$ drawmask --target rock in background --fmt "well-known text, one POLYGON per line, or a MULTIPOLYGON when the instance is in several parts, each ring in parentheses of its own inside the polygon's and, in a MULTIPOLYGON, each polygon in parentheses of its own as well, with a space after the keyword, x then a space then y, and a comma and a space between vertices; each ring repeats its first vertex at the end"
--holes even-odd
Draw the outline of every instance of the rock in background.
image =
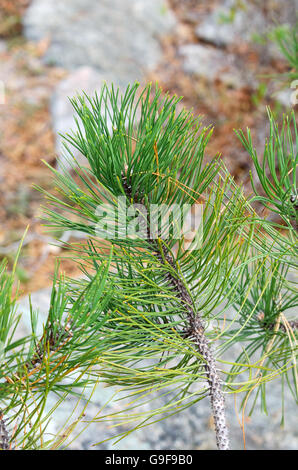
MULTIPOLYGON (((214 5, 207 10, 202 8, 202 13, 196 17, 194 31, 197 42, 182 45, 177 49, 182 61, 182 66, 185 73, 196 79, 203 79, 211 84, 218 81, 228 88, 240 89, 244 88, 257 95, 262 87, 262 81, 268 72, 264 71, 264 77, 255 69, 255 58, 258 57, 258 65, 262 65, 265 69, 274 63, 281 64, 284 59, 283 55, 275 42, 270 39, 270 35, 276 27, 294 27, 297 21, 297 0, 288 0, 281 2, 273 0, 264 2, 257 0, 225 0, 214 5)), ((274 98, 282 107, 287 108, 291 107, 290 94, 291 90, 287 89, 273 93, 272 86, 269 85, 266 95, 267 99, 274 98)))
POLYGON ((199 39, 215 45, 219 47, 224 47, 242 43, 248 43, 259 50, 264 58, 280 58, 281 54, 276 46, 270 42, 262 47, 259 40, 265 37, 276 24, 285 24, 294 25, 296 16, 297 4, 296 0, 292 2, 282 2, 273 0, 265 2, 258 0, 241 1, 229 0, 225 0, 201 21, 196 28, 196 34, 199 39))
POLYGON ((164 0, 103 0, 99 1, 89 0, 34 0, 28 9, 24 20, 25 34, 28 39, 37 41, 46 36, 50 38, 51 44, 45 56, 46 62, 58 64, 68 69, 73 69, 86 65, 94 67, 104 74, 111 74, 118 80, 129 82, 143 77, 143 73, 156 66, 162 55, 161 49, 158 38, 170 31, 175 21, 172 13, 167 9, 164 0))
MULTIPOLYGON (((163 56, 159 38, 171 31, 175 23, 175 17, 163 0, 59 0, 33 0, 24 17, 24 29, 27 39, 38 42, 47 36, 49 45, 43 60, 48 64, 60 65, 71 73, 57 88, 53 95, 51 107, 53 124, 57 141, 56 149, 62 163, 69 169, 67 162, 63 156, 62 142, 60 134, 64 134, 74 128, 73 111, 68 98, 84 91, 92 95, 96 90, 100 90, 103 80, 125 89, 129 83, 143 80, 145 75, 157 65, 163 56)), ((82 161, 77 151, 75 157, 82 161)))
POLYGON ((196 77, 202 78, 211 83, 219 79, 225 86, 233 88, 249 87, 254 88, 256 81, 251 74, 249 74, 244 69, 241 63, 234 54, 230 54, 209 46, 198 44, 187 44, 179 48, 179 53, 183 60, 183 69, 186 73, 196 77))

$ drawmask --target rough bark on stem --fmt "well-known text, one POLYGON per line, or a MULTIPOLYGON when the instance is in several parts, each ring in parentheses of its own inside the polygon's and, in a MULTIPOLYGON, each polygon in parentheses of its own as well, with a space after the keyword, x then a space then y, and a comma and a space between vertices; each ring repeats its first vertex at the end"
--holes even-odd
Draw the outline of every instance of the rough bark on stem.
POLYGON ((0 450, 9 450, 10 448, 10 437, 6 427, 4 418, 1 409, 0 411, 0 450))
MULTIPOLYGON (((298 320, 289 320, 287 323, 289 329, 294 330, 292 331, 298 330, 298 320)), ((264 323, 262 320, 264 319, 261 319, 260 323, 262 327, 269 330, 273 330, 275 326, 275 323, 264 323)), ((287 332, 287 328, 284 323, 280 323, 279 326, 278 330, 286 333, 287 332)))
MULTIPOLYGON (((218 374, 214 357, 210 348, 208 340, 204 333, 205 329, 201 317, 193 310, 191 298, 183 282, 174 275, 169 272, 165 275, 168 281, 174 288, 179 295, 187 311, 187 318, 188 322, 187 337, 191 339, 196 346, 203 359, 208 384, 216 435, 217 446, 219 450, 228 450, 229 446, 228 427, 227 429, 225 410, 225 402, 222 390, 222 384, 218 374)), ((165 265, 169 264, 176 273, 176 268, 175 263, 170 254, 166 252, 164 247, 157 244, 156 240, 151 238, 150 229, 150 224, 147 211, 147 239, 156 253, 156 256, 161 264, 165 265)), ((125 175, 123 175, 122 183, 126 195, 131 202, 132 197, 130 186, 125 175)), ((140 203, 136 196, 133 203, 140 203)))
POLYGON ((212 410, 215 428, 217 445, 219 450, 229 450, 229 441, 228 430, 226 422, 225 406, 225 402, 223 394, 221 381, 219 377, 214 358, 206 337, 199 329, 194 329, 190 336, 189 336, 196 345, 205 362, 204 365, 208 382, 212 410))
MULTIPOLYGON (((171 274, 167 274, 167 279, 175 288, 179 293, 187 309, 189 327, 187 333, 187 337, 191 339, 197 348, 204 361, 204 366, 207 378, 209 388, 209 392, 215 428, 217 446, 219 450, 229 450, 229 441, 228 430, 226 422, 225 403, 224 396, 222 390, 222 383, 218 374, 215 361, 207 338, 204 333, 205 329, 201 317, 194 312, 191 299, 187 290, 182 282, 171 274)), ((161 263, 169 263, 174 269, 174 263, 170 255, 165 253, 163 248, 163 256, 160 254, 157 255, 161 263)))

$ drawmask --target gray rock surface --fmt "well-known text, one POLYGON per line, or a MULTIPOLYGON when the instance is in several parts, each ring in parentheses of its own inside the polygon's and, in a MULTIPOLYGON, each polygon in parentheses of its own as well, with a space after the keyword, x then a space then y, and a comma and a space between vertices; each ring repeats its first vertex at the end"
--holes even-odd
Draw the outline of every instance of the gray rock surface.
MULTIPOLYGON (((120 428, 111 427, 105 422, 95 422, 89 425, 82 434, 78 435, 88 422, 98 414, 98 417, 121 410, 125 406, 125 402, 117 401, 118 396, 113 398, 116 389, 99 384, 86 410, 86 414, 82 421, 77 426, 74 433, 67 442, 70 449, 92 449, 96 450, 105 449, 115 450, 144 449, 158 450, 163 449, 181 450, 186 449, 216 449, 214 432, 212 428, 209 399, 207 398, 182 412, 150 426, 138 429, 114 445, 114 440, 109 440, 97 446, 93 445, 104 440, 113 438, 117 433, 127 431, 131 428, 126 424, 122 424, 120 428)), ((257 407, 251 418, 247 418, 248 409, 246 415, 245 425, 246 449, 298 449, 297 407, 286 386, 285 391, 285 425, 281 428, 281 388, 279 382, 276 381, 268 384, 267 399, 268 416, 257 407)), ((58 408, 53 416, 47 431, 51 435, 61 435, 63 427, 77 403, 77 399, 68 397, 58 408)), ((242 432, 235 411, 234 397, 227 394, 226 399, 228 425, 229 423, 231 445, 233 449, 243 449, 243 444, 242 432)), ((44 289, 32 294, 31 298, 33 306, 38 306, 39 316, 39 331, 42 332, 42 325, 45 321, 50 301, 50 289, 44 289)), ((19 312, 23 312, 23 331, 28 332, 30 322, 29 298, 22 298, 20 304, 19 312)), ((157 396, 157 400, 142 407, 138 407, 135 412, 142 412, 167 403, 169 397, 157 396)), ((84 397, 66 426, 75 421, 86 402, 84 397)), ((57 396, 49 395, 47 409, 49 410, 56 404, 57 396)), ((233 359, 230 352, 224 359, 233 359)), ((239 406, 241 397, 236 401, 239 406)))
POLYGON ((282 2, 274 1, 266 9, 261 1, 253 1, 237 2, 234 0, 225 0, 201 21, 197 27, 196 32, 198 38, 216 45, 217 46, 226 46, 236 44, 240 42, 248 42, 256 47, 263 53, 266 48, 266 53, 273 58, 280 57, 280 52, 276 46, 270 42, 263 48, 257 46, 256 37, 264 36, 273 28, 278 24, 289 24, 294 26, 297 9, 297 0, 286 0, 282 2))
POLYGON ((188 44, 180 47, 179 52, 180 55, 183 59, 183 68, 186 73, 199 77, 205 78, 206 80, 211 82, 217 79, 221 81, 227 86, 234 88, 239 88, 248 85, 252 88, 255 84, 253 77, 244 72, 237 60, 235 55, 227 53, 219 49, 209 46, 197 44, 188 44))
POLYGON ((278 91, 273 94, 273 98, 274 98, 283 106, 288 109, 289 109, 293 106, 293 102, 292 102, 294 98, 293 92, 294 90, 289 88, 287 89, 283 89, 278 91))
MULTIPOLYGON (((58 156, 58 170, 62 163, 68 170, 70 166, 63 152, 61 134, 67 133, 74 129, 73 109, 68 99, 83 91, 93 96, 95 90, 100 90, 103 80, 126 89, 127 84, 143 78, 145 74, 156 66, 162 57, 162 51, 159 38, 170 31, 175 24, 175 16, 168 9, 164 0, 87 0, 33 0, 25 15, 24 22, 25 34, 29 40, 37 41, 49 36, 50 44, 44 58, 46 62, 62 66, 70 71, 70 75, 59 84, 51 100, 52 121, 56 137, 56 148, 58 156)), ((87 163, 78 152, 72 148, 74 155, 80 163, 87 163)))
POLYGON ((7 50, 7 46, 5 41, 0 39, 0 54, 5 53, 7 50))
POLYGON ((114 79, 118 79, 130 82, 141 78, 145 71, 149 70, 156 66, 161 57, 161 49, 158 38, 163 34, 168 33, 175 23, 173 14, 167 10, 164 0, 103 0, 97 1, 91 0, 34 0, 26 12, 24 23, 26 37, 31 40, 37 41, 47 36, 50 38, 51 44, 45 55, 46 63, 55 63, 67 69, 74 69, 85 65, 95 67, 104 74, 112 75, 114 79))
POLYGON ((236 8, 235 14, 231 16, 231 10, 235 5, 235 0, 224 0, 219 7, 215 8, 213 12, 206 16, 204 20, 197 26, 196 33, 198 38, 212 43, 218 46, 224 46, 238 42, 239 40, 247 42, 251 40, 253 33, 257 32, 259 33, 263 31, 266 25, 266 21, 263 14, 260 12, 260 8, 257 8, 252 2, 245 2, 245 6, 236 8))

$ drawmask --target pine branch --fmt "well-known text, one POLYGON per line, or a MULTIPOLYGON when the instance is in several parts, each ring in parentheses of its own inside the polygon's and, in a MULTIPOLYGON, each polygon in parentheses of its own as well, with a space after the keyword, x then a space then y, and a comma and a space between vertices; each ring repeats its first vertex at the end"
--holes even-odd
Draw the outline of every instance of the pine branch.
POLYGON ((72 307, 64 277, 58 278, 58 270, 55 271, 48 317, 42 335, 39 339, 36 333, 36 316, 30 303, 32 331, 26 336, 17 339, 13 338, 21 315, 17 316, 16 299, 12 293, 15 267, 11 274, 7 274, 5 262, 0 265, 0 331, 1 347, 0 379, 1 383, 0 392, 1 411, 0 416, 0 449, 10 450, 12 438, 21 449, 44 448, 43 435, 51 415, 56 409, 52 408, 46 415, 45 408, 49 393, 56 393, 65 399, 70 394, 77 395, 77 390, 93 384, 97 381, 88 371, 108 347, 105 342, 98 342, 98 315, 110 299, 106 291, 103 299, 102 295, 108 267, 103 265, 98 274, 72 307), (9 423, 15 423, 14 433, 10 435, 4 416, 9 416, 9 423))
POLYGON ((297 183, 296 183, 298 159, 298 137, 297 126, 294 111, 288 116, 283 116, 281 131, 269 107, 267 110, 270 124, 270 132, 269 137, 266 141, 262 158, 258 155, 256 150, 253 146, 251 134, 248 128, 246 137, 242 130, 236 133, 242 144, 249 154, 256 171, 262 192, 256 186, 251 173, 251 183, 255 195, 251 200, 251 202, 255 200, 260 202, 271 212, 277 213, 293 233, 293 236, 297 239, 298 222, 297 201, 297 183))
MULTIPOLYGON (((219 450, 229 450, 229 445, 228 428, 227 428, 224 396, 222 390, 222 383, 219 377, 214 357, 211 351, 210 344, 204 333, 205 329, 202 318, 194 310, 192 306, 192 300, 187 289, 184 284, 179 278, 174 260, 162 244, 151 238, 149 229, 150 225, 149 212, 147 209, 145 217, 147 217, 147 239, 156 255, 157 259, 161 265, 168 265, 172 268, 171 271, 176 272, 176 277, 170 272, 166 272, 166 279, 178 294, 187 311, 187 315, 188 327, 183 337, 189 338, 196 346, 203 360, 209 388, 209 392, 215 428, 217 446, 219 450)), ((139 201, 138 198, 132 198, 131 187, 128 183, 125 176, 122 182, 125 193, 129 201, 133 200, 136 205, 139 201)))
POLYGON ((35 364, 42 364, 46 355, 50 352, 51 353, 56 353, 67 344, 67 342, 71 339, 73 335, 69 326, 67 324, 63 327, 59 325, 56 326, 55 331, 53 325, 50 325, 49 318, 44 328, 44 332, 42 336, 34 348, 30 362, 26 362, 26 366, 29 371, 37 365, 35 364))
POLYGON ((4 417, 2 412, 0 409, 0 450, 10 450, 10 446, 11 436, 10 436, 6 426, 4 417))
MULTIPOLYGON (((264 166, 260 165, 249 135, 247 139, 240 133, 240 137, 252 156, 266 197, 256 194, 256 199, 274 207, 286 224, 286 233, 259 217, 224 167, 217 159, 203 166, 204 151, 210 135, 186 110, 177 113, 178 98, 162 97, 158 88, 153 94, 150 85, 137 97, 135 84, 121 96, 119 90, 104 88, 93 100, 86 95, 71 101, 78 116, 78 131, 65 137, 65 148, 71 158, 71 144, 88 159, 89 169, 73 164, 73 178, 66 172, 53 171, 62 200, 47 193, 49 205, 45 209, 48 225, 54 229, 79 230, 89 235, 88 247, 78 246, 73 253, 86 278, 71 289, 74 313, 82 292, 99 272, 103 263, 111 256, 111 269, 107 277, 111 300, 99 317, 98 333, 104 345, 98 363, 100 378, 109 385, 120 385, 133 399, 133 403, 155 391, 176 387, 173 401, 156 410, 148 412, 139 427, 150 424, 157 414, 175 413, 199 401, 209 393, 216 431, 217 444, 221 450, 229 447, 222 382, 217 370, 212 343, 220 339, 216 354, 224 352, 234 344, 244 342, 246 346, 226 374, 225 384, 230 386, 241 375, 233 391, 249 397, 252 391, 265 386, 266 382, 285 375, 290 388, 290 373, 296 385, 296 344, 288 330, 296 326, 296 320, 286 320, 284 312, 291 312, 297 304, 297 294, 292 283, 286 279, 288 267, 297 267, 295 234, 290 220, 295 215, 292 196, 296 187, 294 172, 297 156, 287 120, 282 131, 282 143, 272 116, 270 141, 266 148, 264 166), (157 237, 150 234, 150 205, 182 206, 196 203, 204 199, 202 243, 193 250, 185 249, 183 235, 179 240, 158 226, 157 237), (126 235, 131 218, 127 213, 115 227, 113 215, 123 197, 128 206, 142 205, 147 212, 140 213, 147 237, 126 235), (200 381, 205 385, 199 392, 190 393, 190 387, 200 381), (225 311, 233 305, 235 312, 234 318, 226 317, 225 311), (271 180, 265 170, 266 162, 271 173, 271 180), (254 367, 258 370, 253 380, 251 372, 254 367), (274 169, 277 157, 280 173, 274 169), (264 323, 258 317, 264 311, 264 323), (209 328, 214 320, 218 328, 209 328), (270 329, 271 324, 275 324, 273 336, 270 329), (102 217, 103 207, 108 217, 102 217), (276 329, 276 317, 281 319, 276 329), (249 375, 242 380, 243 371, 249 375)), ((126 418, 131 423, 139 414, 126 418)), ((107 415, 103 420, 113 419, 107 415)))

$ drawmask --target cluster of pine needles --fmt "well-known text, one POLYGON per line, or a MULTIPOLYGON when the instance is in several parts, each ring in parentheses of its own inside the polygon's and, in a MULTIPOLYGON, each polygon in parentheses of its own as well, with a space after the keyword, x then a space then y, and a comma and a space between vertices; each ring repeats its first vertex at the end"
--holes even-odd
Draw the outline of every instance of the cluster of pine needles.
MULTIPOLYGON (((243 188, 236 184, 219 156, 206 160, 205 151, 213 129, 203 127, 200 119, 182 107, 180 98, 164 95, 161 89, 148 85, 142 92, 137 83, 124 91, 104 85, 100 93, 92 97, 82 95, 72 100, 78 129, 64 137, 65 155, 71 168, 51 169, 55 179, 56 195, 45 192, 44 216, 48 230, 79 231, 85 234, 88 242, 69 247, 82 271, 81 279, 67 279, 56 268, 47 320, 39 331, 38 311, 30 304, 31 329, 26 336, 18 333, 23 314, 18 312, 17 295, 13 295, 17 262, 10 273, 4 261, 0 267, 0 445, 2 449, 55 449, 65 447, 77 424, 82 421, 95 388, 100 381, 119 392, 126 405, 111 414, 102 409, 92 421, 122 426, 120 432, 113 437, 122 439, 133 430, 152 424, 195 405, 209 396, 215 424, 218 448, 228 448, 228 441, 224 419, 224 397, 229 394, 239 396, 243 419, 248 405, 251 414, 257 405, 266 411, 266 395, 272 380, 281 382, 283 391, 287 386, 297 402, 297 295, 294 272, 297 267, 297 219, 298 197, 296 184, 297 150, 297 130, 294 114, 284 118, 280 129, 269 109, 270 132, 261 157, 255 150, 249 130, 237 132, 255 167, 258 181, 252 181, 253 196, 245 196, 243 188), (161 220, 155 236, 123 236, 125 228, 137 219, 141 225, 147 223, 151 208, 163 206, 193 207, 200 205, 202 213, 199 235, 192 240, 178 236, 175 217, 170 220, 170 228, 161 220), (79 417, 54 436, 46 432, 51 418, 70 395, 86 402, 79 417), (131 207, 142 206, 136 214, 126 213, 121 223, 115 224, 113 217, 120 197, 131 207), (73 147, 86 157, 86 165, 79 164, 73 156, 73 147), (267 217, 255 211, 255 202, 268 208, 267 217), (49 409, 48 398, 55 395, 56 405, 49 409), (154 404, 162 395, 163 405, 154 404), (105 212, 105 226, 101 221, 105 212)), ((284 393, 280 396, 283 411, 284 393)))

